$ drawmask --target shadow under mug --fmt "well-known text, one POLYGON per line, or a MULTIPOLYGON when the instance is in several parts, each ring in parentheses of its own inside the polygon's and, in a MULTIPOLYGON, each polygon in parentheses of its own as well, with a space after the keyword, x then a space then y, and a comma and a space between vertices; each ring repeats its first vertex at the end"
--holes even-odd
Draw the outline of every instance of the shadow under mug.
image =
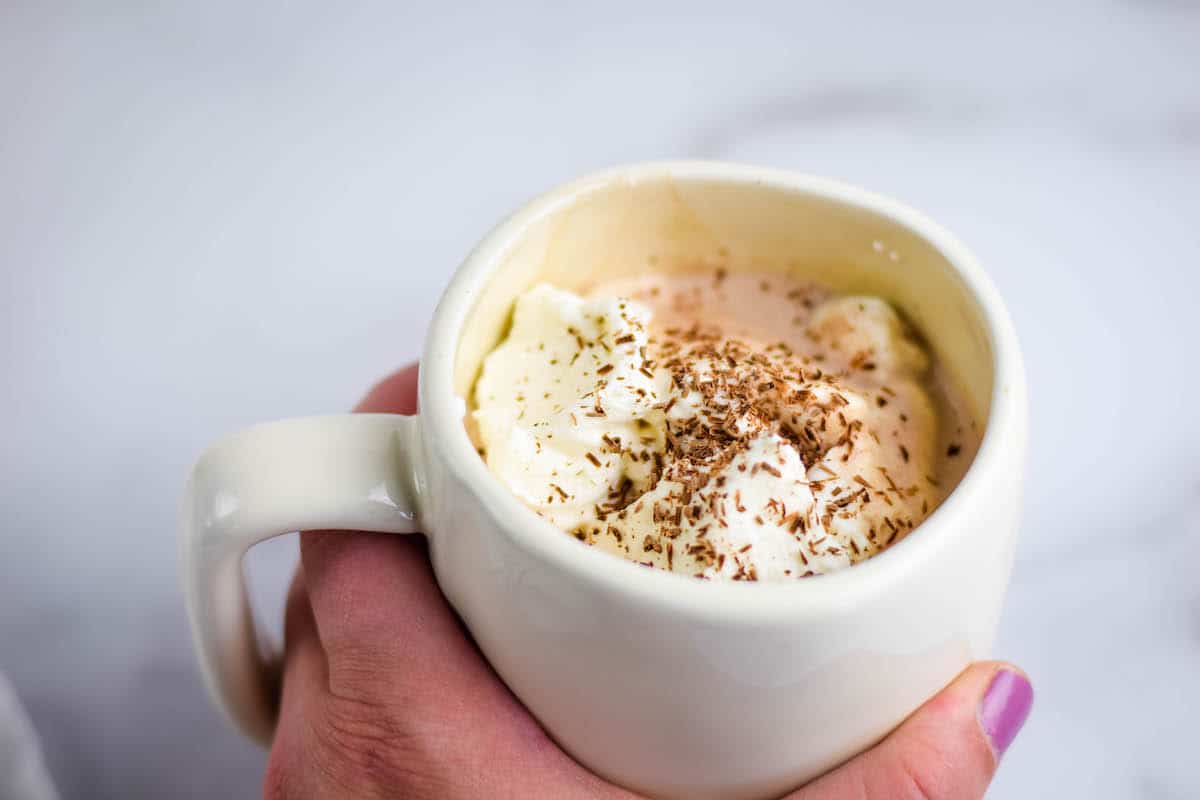
POLYGON ((1026 390, 1018 343, 1001 299, 973 257, 947 232, 904 205, 844 184, 770 169, 720 163, 668 162, 621 167, 574 181, 535 200, 492 230, 456 273, 435 312, 420 370, 419 415, 342 415, 267 423, 227 437, 200 457, 187 490, 182 521, 184 586, 194 641, 213 700, 241 731, 262 743, 271 739, 277 702, 277 657, 256 633, 240 566, 246 549, 265 538, 299 530, 344 529, 402 533, 424 531, 438 584, 496 671, 561 746, 594 772, 637 791, 672 798, 760 798, 780 795, 874 744, 972 661, 989 654, 1007 584, 1019 519, 1027 434, 1026 390), (784 583, 709 582, 648 569, 590 548, 536 516, 487 470, 464 428, 465 406, 482 360, 503 336, 515 297, 540 280, 566 289, 641 272, 692 269, 699 266, 810 276, 841 292, 871 292, 892 301, 917 328, 961 389, 985 434, 972 466, 949 498, 910 536, 880 555, 838 573, 784 583))

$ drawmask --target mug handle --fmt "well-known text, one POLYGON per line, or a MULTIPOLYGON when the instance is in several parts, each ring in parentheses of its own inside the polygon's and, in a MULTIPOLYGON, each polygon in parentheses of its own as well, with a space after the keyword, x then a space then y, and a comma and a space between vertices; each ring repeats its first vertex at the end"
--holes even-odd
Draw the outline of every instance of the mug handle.
POLYGON ((285 420, 254 426, 221 440, 202 455, 195 466, 185 493, 182 514, 182 564, 184 593, 194 641, 209 694, 231 723, 251 738, 265 745, 272 739, 278 709, 281 656, 256 629, 240 563, 250 546, 277 535, 306 530, 347 530, 406 533, 418 531, 420 499, 418 417, 387 414, 346 414, 285 420))

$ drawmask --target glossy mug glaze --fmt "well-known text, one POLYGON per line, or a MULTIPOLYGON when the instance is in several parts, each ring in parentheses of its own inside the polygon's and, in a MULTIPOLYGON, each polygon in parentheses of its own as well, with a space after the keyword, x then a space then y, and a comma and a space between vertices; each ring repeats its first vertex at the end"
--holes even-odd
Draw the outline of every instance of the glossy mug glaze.
POLYGON ((780 795, 875 743, 973 660, 989 655, 1007 585, 1019 519, 1028 425, 1026 389, 1017 340, 999 295, 969 252, 943 229, 901 204, 844 184, 765 168, 705 162, 663 162, 621 167, 574 181, 535 200, 495 228, 466 259, 438 304, 421 365, 418 416, 342 415, 266 423, 219 441, 198 461, 186 494, 183 518, 184 585, 194 638, 209 691, 231 721, 254 740, 269 742, 275 719, 278 661, 255 632, 241 573, 241 556, 255 543, 286 532, 316 528, 425 533, 439 585, 499 675, 563 748, 594 772, 632 789, 667 798, 762 798, 780 795), (720 262, 728 269, 804 273, 839 291, 881 294, 903 311, 961 387, 984 433, 980 450, 961 484, 913 534, 880 555, 839 573, 782 583, 709 582, 645 568, 587 547, 529 511, 486 468, 463 426, 467 399, 483 358, 501 340, 515 297, 540 279, 568 289, 645 270, 681 269, 720 262))

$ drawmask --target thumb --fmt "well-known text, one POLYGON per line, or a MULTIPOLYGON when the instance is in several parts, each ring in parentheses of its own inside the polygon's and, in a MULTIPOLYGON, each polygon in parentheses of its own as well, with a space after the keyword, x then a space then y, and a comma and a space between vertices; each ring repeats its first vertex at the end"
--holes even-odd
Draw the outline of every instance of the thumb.
POLYGON ((855 800, 963 800, 982 798, 1002 754, 1025 722, 1033 701, 1032 686, 1024 673, 1012 666, 995 661, 973 664, 952 683, 913 714, 877 746, 791 795, 791 800, 825 800, 832 798, 855 800))

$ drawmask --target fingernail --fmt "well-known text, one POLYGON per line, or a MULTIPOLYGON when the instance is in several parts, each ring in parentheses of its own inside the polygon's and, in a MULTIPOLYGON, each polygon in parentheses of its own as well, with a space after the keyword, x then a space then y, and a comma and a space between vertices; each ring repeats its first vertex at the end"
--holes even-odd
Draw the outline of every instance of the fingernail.
POLYGON ((980 704, 979 713, 980 723, 997 757, 1002 756, 1021 729, 1027 718, 1032 705, 1033 697, 1032 685, 1023 674, 1009 669, 1001 669, 994 676, 980 704))

